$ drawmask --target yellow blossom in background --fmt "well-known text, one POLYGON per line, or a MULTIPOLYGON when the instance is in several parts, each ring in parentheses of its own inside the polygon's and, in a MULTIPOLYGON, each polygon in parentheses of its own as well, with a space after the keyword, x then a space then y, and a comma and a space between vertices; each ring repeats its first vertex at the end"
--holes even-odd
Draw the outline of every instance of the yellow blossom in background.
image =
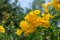
POLYGON ((43 2, 42 6, 41 4, 42 8, 46 9, 47 8, 51 5, 51 2, 46 3, 48 4, 44 4, 43 2))
POLYGON ((46 7, 49 7, 51 4, 51 2, 48 2, 46 5, 46 7))
POLYGON ((45 8, 45 4, 44 3, 41 5, 44 9, 45 8))
POLYGON ((60 1, 58 0, 52 0, 52 4, 55 9, 59 11, 60 11, 60 1))
POLYGON ((17 30, 15 33, 18 35, 21 35, 22 34, 22 30, 18 29, 17 30))
POLYGON ((44 4, 44 3, 41 5, 43 9, 44 12, 48 13, 49 11, 49 9, 48 9, 51 4, 51 2, 46 3, 48 4, 44 4))
POLYGON ((5 28, 4 30, 3 26, 0 25, 0 32, 5 33, 5 28))

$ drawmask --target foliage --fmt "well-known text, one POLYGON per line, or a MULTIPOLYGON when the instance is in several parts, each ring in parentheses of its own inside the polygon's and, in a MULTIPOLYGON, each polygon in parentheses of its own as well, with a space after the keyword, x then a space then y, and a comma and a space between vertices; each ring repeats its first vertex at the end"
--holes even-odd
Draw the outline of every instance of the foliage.
POLYGON ((32 3, 32 9, 30 9, 26 8, 26 14, 24 14, 23 10, 24 12, 23 8, 20 7, 20 5, 17 5, 18 1, 19 0, 16 0, 12 3, 10 3, 10 0, 0 0, 0 40, 60 40, 60 26, 58 26, 58 23, 60 25, 59 22, 60 24, 60 1, 59 0, 57 1, 58 0, 53 0, 51 4, 51 2, 49 2, 46 4, 45 5, 45 0, 34 0, 32 3))

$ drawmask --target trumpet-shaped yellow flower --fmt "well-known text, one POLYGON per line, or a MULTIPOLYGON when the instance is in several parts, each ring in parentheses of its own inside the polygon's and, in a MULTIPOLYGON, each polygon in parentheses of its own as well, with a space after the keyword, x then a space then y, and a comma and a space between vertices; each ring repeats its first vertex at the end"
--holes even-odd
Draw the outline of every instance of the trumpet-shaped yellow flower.
POLYGON ((5 33, 5 28, 4 30, 3 26, 0 25, 0 32, 5 33))

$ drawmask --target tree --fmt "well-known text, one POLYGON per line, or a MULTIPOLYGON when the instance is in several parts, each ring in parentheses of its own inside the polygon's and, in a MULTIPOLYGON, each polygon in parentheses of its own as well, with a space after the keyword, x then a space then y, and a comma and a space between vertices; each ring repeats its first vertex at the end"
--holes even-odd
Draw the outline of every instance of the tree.
POLYGON ((33 9, 38 9, 42 10, 42 5, 41 7, 42 3, 45 3, 45 0, 37 0, 39 1, 35 0, 32 2, 32 9, 35 10, 33 9))
POLYGON ((12 38, 14 38, 14 35, 13 36, 14 32, 16 30, 16 28, 18 28, 19 27, 19 24, 20 22, 23 19, 24 15, 22 11, 24 10, 20 7, 20 5, 17 5, 18 2, 18 0, 15 0, 12 4, 10 4, 10 0, 0 0, 0 25, 4 26, 5 29, 6 30, 6 32, 5 34, 4 37, 2 37, 0 36, 0 40, 12 40, 12 38), (6 37, 7 35, 8 37, 6 37), (12 36, 10 37, 10 36, 12 36), (11 38, 11 37, 13 37, 11 38), (9 36, 8 35, 9 35, 9 36))

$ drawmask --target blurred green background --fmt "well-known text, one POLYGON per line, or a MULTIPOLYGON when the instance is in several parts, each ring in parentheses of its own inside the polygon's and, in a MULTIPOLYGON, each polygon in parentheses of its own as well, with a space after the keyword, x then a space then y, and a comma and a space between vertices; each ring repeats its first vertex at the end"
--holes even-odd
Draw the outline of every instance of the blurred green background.
POLYGON ((52 1, 50 0, 0 0, 0 25, 3 25, 6 30, 5 34, 1 33, 0 34, 0 40, 60 40, 60 12, 57 11, 52 7, 49 8, 49 12, 53 14, 54 15, 55 14, 59 14, 56 16, 55 17, 52 21, 51 23, 51 27, 47 29, 41 28, 37 28, 37 30, 33 33, 28 36, 24 36, 24 35, 17 36, 14 32, 15 32, 18 27, 19 29, 19 24, 21 20, 24 20, 25 15, 31 11, 31 10, 35 10, 36 9, 41 10, 42 13, 43 10, 41 5, 44 3, 46 4, 48 1, 52 1))

